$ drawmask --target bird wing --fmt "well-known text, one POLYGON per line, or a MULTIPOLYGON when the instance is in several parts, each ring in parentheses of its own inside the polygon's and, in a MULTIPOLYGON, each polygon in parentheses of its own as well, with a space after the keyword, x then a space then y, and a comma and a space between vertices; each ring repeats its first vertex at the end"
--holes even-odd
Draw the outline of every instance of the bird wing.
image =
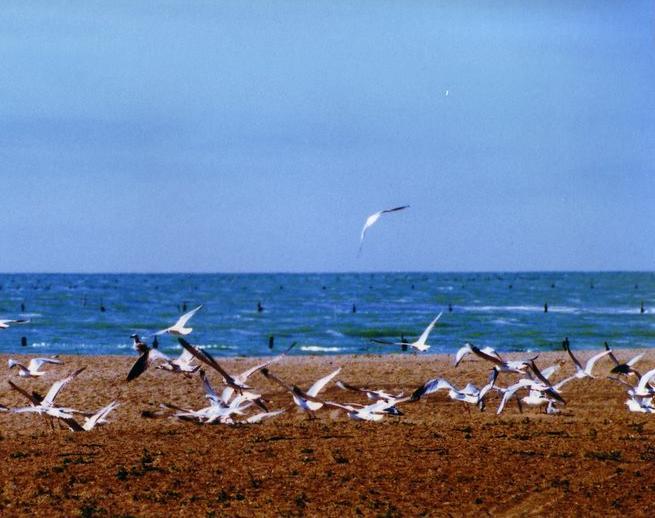
POLYGON ((584 369, 580 363, 577 359, 573 354, 570 348, 570 347, 565 345, 564 348, 572 360, 576 367, 577 372, 578 371, 584 371, 584 369))
POLYGON ((186 324, 195 314, 197 312, 204 306, 202 304, 190 311, 182 315, 172 327, 176 328, 180 327, 184 327, 186 324))
POLYGON ((309 396, 316 397, 319 392, 341 371, 341 367, 340 367, 328 375, 316 381, 306 392, 309 396))
POLYGON ((38 371, 43 364, 63 364, 64 362, 60 360, 49 358, 34 358, 29 361, 28 368, 31 371, 38 371))
POLYGON ((31 394, 20 387, 16 385, 11 381, 8 382, 11 388, 21 394, 33 404, 38 405, 43 401, 43 397, 38 394, 34 392, 31 394))
POLYGON ((467 343, 459 349, 456 353, 455 360, 455 368, 459 364, 465 355, 473 352, 471 346, 471 344, 467 343))
POLYGON ((269 412, 262 412, 251 416, 245 420, 246 423, 251 424, 259 423, 263 420, 268 419, 286 412, 286 408, 278 410, 269 412))
POLYGON ((596 362, 601 358, 611 353, 611 350, 607 350, 602 352, 595 355, 588 360, 585 366, 584 371, 586 373, 590 376, 592 375, 592 370, 596 362))
POLYGON ((127 378, 127 382, 134 380, 146 371, 149 365, 149 356, 152 350, 148 349, 142 354, 139 357, 133 365, 128 374, 127 378))
POLYGON ((51 406, 54 402, 54 400, 62 388, 66 385, 87 368, 83 367, 75 371, 67 377, 54 383, 49 390, 41 403, 44 406, 51 406))
POLYGON ((387 209, 380 211, 380 214, 388 213, 398 211, 403 210, 410 207, 410 205, 404 205, 406 206, 401 206, 389 209, 387 209))
POLYGON ((423 332, 415 344, 416 345, 425 345, 430 334, 435 325, 442 315, 441 311, 428 326, 423 332))
POLYGON ((641 360, 645 353, 640 353, 628 361, 626 364, 627 365, 631 367, 639 361, 641 360))
POLYGON ((652 369, 644 374, 641 378, 638 385, 637 384, 636 392, 641 392, 646 391, 648 383, 653 376, 655 376, 655 369, 652 369))
POLYGON ((215 391, 211 385, 208 379, 204 370, 200 370, 200 375, 205 393, 208 398, 218 403, 222 401, 222 400, 215 391))
POLYGON ((242 386, 236 383, 233 377, 222 368, 209 352, 195 347, 182 338, 178 337, 178 342, 195 357, 200 361, 208 365, 219 372, 223 376, 225 383, 238 389, 247 388, 245 385, 242 386))
POLYGON ((415 401, 419 399, 424 395, 428 395, 442 389, 450 390, 454 388, 448 381, 442 378, 434 378, 426 382, 420 387, 414 391, 410 398, 411 401, 415 401))
POLYGON ((604 342, 604 346, 607 351, 609 351, 609 355, 608 355, 612 362, 616 364, 614 365, 619 365, 620 363, 616 357, 614 355, 608 343, 606 342, 604 342))

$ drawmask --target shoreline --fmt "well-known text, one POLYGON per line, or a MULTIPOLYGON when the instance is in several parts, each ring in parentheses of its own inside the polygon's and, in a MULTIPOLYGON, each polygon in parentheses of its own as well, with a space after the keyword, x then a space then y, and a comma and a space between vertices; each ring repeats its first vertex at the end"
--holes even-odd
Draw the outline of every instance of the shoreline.
MULTIPOLYGON (((504 516, 598 514, 611 515, 652 513, 655 507, 644 488, 655 487, 655 473, 650 468, 655 457, 655 416, 631 413, 625 408, 625 388, 604 378, 577 380, 562 390, 567 403, 556 416, 528 407, 520 414, 514 404, 497 416, 498 395, 493 394, 484 413, 447 398, 442 391, 401 407, 405 415, 373 423, 349 420, 341 411, 321 409, 313 421, 294 409, 258 425, 198 425, 171 419, 142 419, 141 410, 157 410, 163 401, 196 409, 205 405, 200 382, 151 368, 130 384, 124 381, 135 356, 60 356, 67 364, 50 369, 43 379, 25 380, 5 370, 5 380, 0 386, 0 403, 13 407, 22 403, 5 382, 9 378, 21 387, 42 391, 78 366, 88 368, 62 390, 57 403, 93 411, 115 399, 122 405, 109 416, 109 424, 85 434, 47 428, 38 416, 0 413, 0 452, 7 466, 0 480, 2 515, 104 515, 169 516, 173 514, 253 516, 348 515, 469 515, 487 513, 504 516)), ((341 365, 340 379, 358 385, 408 394, 429 378, 441 375, 459 387, 470 381, 479 386, 487 379, 489 365, 469 356, 455 369, 450 355, 288 356, 269 368, 286 381, 304 387, 341 365)), ((252 385, 264 393, 272 409, 288 407, 291 397, 258 374, 251 377, 252 385)), ((332 381, 321 395, 335 401, 365 403, 365 399, 338 389, 332 381)), ((220 365, 235 373, 257 362, 252 358, 218 358, 220 365)), ((621 359, 646 351, 639 368, 655 368, 655 355, 646 350, 616 351, 621 359)), ((542 353, 536 363, 542 368, 567 357, 561 352, 542 353)), ((557 380, 573 372, 568 360, 553 377, 557 380)), ((609 370, 610 362, 602 358, 596 368, 600 377, 609 370)), ((504 387, 516 378, 503 376, 498 382, 504 387)), ((575 351, 583 360, 596 351, 575 351)), ((207 373, 217 388, 218 375, 207 373)))

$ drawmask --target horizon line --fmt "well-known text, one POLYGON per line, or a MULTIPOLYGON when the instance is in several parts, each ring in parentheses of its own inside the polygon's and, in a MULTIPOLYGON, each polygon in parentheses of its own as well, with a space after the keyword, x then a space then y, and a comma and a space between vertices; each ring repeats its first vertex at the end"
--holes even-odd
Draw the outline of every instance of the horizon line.
POLYGON ((560 273, 580 273, 584 274, 605 273, 635 273, 654 274, 655 270, 625 269, 626 270, 609 269, 587 270, 571 269, 551 270, 527 269, 525 270, 368 270, 356 271, 352 270, 336 271, 247 271, 241 272, 219 271, 163 271, 159 272, 139 271, 92 271, 88 272, 80 271, 32 271, 0 272, 0 275, 347 275, 370 274, 512 274, 539 273, 543 274, 560 273))

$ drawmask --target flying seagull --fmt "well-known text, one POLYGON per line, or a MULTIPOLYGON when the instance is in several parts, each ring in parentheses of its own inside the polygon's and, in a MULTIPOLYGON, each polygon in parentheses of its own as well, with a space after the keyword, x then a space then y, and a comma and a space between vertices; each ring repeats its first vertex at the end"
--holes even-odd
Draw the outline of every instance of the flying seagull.
POLYGON ((575 378, 581 379, 586 377, 595 378, 592 373, 593 368, 595 364, 599 359, 612 353, 611 349, 606 348, 606 350, 591 357, 586 363, 584 368, 578 359, 574 356, 570 348, 569 342, 566 338, 562 343, 564 349, 568 354, 572 360, 576 369, 575 378))
POLYGON ((394 345, 407 346, 415 349, 418 351, 423 352, 427 351, 431 347, 426 342, 431 332, 435 325, 442 315, 441 311, 433 320, 423 332, 419 338, 415 342, 411 343, 405 342, 388 342, 376 339, 371 340, 376 343, 380 343, 388 345, 394 345))
POLYGON ((8 368, 18 367, 19 371, 19 376, 26 378, 43 376, 45 372, 40 370, 44 364, 63 364, 63 361, 51 358, 34 358, 29 361, 28 366, 25 366, 21 363, 15 360, 11 359, 8 360, 8 368))
POLYGON ((19 319, 15 320, 7 319, 4 320, 0 319, 0 329, 5 329, 10 327, 10 324, 21 324, 30 323, 30 320, 24 319, 19 319))
POLYGON ((360 239, 360 245, 358 255, 361 251, 366 233, 369 228, 376 223, 381 216, 386 213, 390 213, 402 210, 409 208, 409 205, 405 205, 397 207, 383 210, 382 210, 370 215, 367 219, 363 228, 361 232, 360 239))
POLYGON ((171 334, 177 336, 186 336, 192 332, 192 328, 184 327, 187 323, 195 314, 198 311, 204 306, 202 304, 197 307, 181 316, 174 325, 159 331, 154 334, 159 335, 166 333, 171 334))

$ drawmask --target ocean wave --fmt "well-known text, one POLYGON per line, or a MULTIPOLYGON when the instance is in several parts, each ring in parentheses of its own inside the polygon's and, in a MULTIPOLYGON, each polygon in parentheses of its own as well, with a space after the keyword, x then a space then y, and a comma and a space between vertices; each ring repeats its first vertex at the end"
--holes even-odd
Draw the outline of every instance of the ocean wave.
POLYGON ((331 347, 312 345, 307 346, 300 346, 300 350, 308 352, 339 352, 345 350, 341 347, 331 347))

